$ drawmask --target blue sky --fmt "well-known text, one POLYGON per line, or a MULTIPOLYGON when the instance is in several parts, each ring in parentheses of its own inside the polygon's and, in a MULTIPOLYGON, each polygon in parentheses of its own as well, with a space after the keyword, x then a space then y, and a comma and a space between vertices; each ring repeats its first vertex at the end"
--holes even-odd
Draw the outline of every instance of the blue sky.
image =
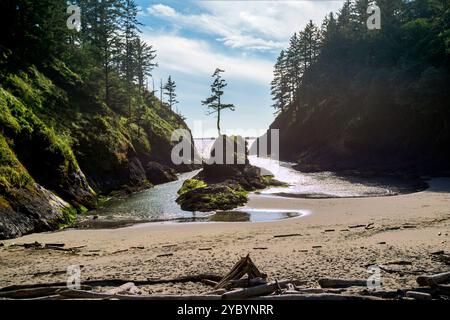
POLYGON ((186 117, 195 137, 216 135, 216 118, 206 115, 206 107, 200 104, 210 93, 211 76, 217 66, 225 70, 224 77, 228 83, 224 97, 226 103, 236 104, 236 112, 226 111, 222 114, 221 128, 225 132, 252 135, 258 135, 268 127, 274 118, 269 84, 272 79, 273 65, 281 49, 287 46, 290 35, 303 28, 310 19, 319 25, 327 13, 339 10, 344 0, 327 1, 323 0, 309 1, 221 1, 213 0, 205 1, 183 0, 154 1, 136 0, 141 9, 139 18, 142 23, 143 39, 157 50, 157 60, 159 67, 154 70, 155 87, 159 87, 159 81, 171 75, 176 83, 179 103, 178 110, 186 117))

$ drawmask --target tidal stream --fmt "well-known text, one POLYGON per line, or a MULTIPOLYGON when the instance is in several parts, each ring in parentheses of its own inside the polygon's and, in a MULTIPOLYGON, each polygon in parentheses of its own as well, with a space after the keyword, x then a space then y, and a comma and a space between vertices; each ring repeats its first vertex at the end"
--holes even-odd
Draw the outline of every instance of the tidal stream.
MULTIPOLYGON (((142 222, 151 222, 164 221, 168 223, 179 222, 214 222, 225 221, 254 222, 269 221, 297 217, 305 213, 300 210, 289 212, 269 209, 265 210, 250 208, 246 206, 232 211, 213 213, 204 213, 183 211, 176 202, 177 192, 185 180, 194 177, 200 170, 180 174, 177 181, 162 184, 124 198, 112 198, 97 210, 90 212, 91 214, 78 222, 78 228, 110 228, 124 226, 142 222)), ((294 170, 290 163, 274 161, 268 158, 261 158, 250 155, 250 163, 271 172, 277 180, 288 183, 289 187, 274 187, 259 191, 255 195, 269 195, 283 197, 306 198, 327 198, 381 196, 389 196, 417 191, 425 185, 419 181, 394 177, 343 177, 331 172, 309 173, 304 173, 294 170)), ((196 147, 204 157, 209 154, 213 141, 209 139, 195 139, 196 147)))

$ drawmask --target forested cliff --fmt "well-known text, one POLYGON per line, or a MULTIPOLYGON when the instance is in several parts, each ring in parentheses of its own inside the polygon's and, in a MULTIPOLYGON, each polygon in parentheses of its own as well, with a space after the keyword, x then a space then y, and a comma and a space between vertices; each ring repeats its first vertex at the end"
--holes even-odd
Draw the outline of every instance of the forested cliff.
POLYGON ((170 137, 175 128, 187 128, 182 116, 172 111, 169 105, 160 101, 147 87, 146 82, 156 64, 156 51, 140 39, 135 1, 124 0, 104 1, 73 1, 82 8, 81 28, 71 30, 67 26, 67 3, 63 0, 30 1, 26 0, 7 0, 0 3, 1 42, 0 49, 0 238, 16 237, 26 233, 56 229, 71 222, 77 214, 96 207, 100 195, 117 190, 133 191, 159 183, 176 179, 175 172, 191 169, 187 167, 171 167, 170 154, 172 147, 170 137))
POLYGON ((271 128, 280 129, 280 158, 297 162, 300 170, 308 171, 323 170, 405 170, 414 172, 448 170, 450 163, 450 102, 449 80, 450 58, 450 5, 448 0, 379 0, 375 2, 381 10, 381 30, 368 30, 366 23, 369 16, 367 9, 369 4, 367 0, 345 1, 340 13, 328 15, 320 27, 311 22, 291 38, 290 47, 281 52, 275 67, 275 74, 272 86, 275 107, 278 115, 271 128))

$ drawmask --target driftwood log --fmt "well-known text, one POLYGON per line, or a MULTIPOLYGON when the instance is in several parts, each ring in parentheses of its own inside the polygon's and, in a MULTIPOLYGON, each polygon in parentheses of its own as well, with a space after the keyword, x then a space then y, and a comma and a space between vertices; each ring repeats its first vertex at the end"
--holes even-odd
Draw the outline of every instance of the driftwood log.
POLYGON ((14 244, 10 246, 17 247, 23 247, 27 249, 49 249, 53 250, 69 252, 74 253, 78 252, 81 248, 85 247, 85 245, 81 246, 74 247, 68 248, 64 248, 65 244, 63 243, 50 243, 44 244, 36 241, 31 243, 15 244, 14 244))
POLYGON ((267 284, 267 279, 263 278, 255 278, 251 279, 247 278, 242 278, 244 279, 232 280, 230 281, 228 285, 225 285, 226 289, 241 288, 253 287, 255 286, 267 284))
POLYGON ((121 294, 114 295, 106 293, 93 292, 82 290, 67 290, 59 292, 61 296, 72 299, 99 299, 106 300, 104 299, 131 300, 221 300, 221 295, 119 295, 121 294))
POLYGON ((240 289, 228 292, 222 295, 222 298, 228 300, 246 299, 251 297, 268 295, 278 290, 286 287, 292 281, 288 280, 279 281, 253 287, 240 289))
POLYGON ((367 280, 361 279, 341 279, 327 278, 323 278, 318 280, 319 284, 322 288, 345 288, 353 286, 367 286, 367 280))
POLYGON ((302 235, 298 233, 293 233, 295 234, 285 234, 275 235, 272 237, 277 238, 282 238, 289 237, 302 236, 302 235))
MULTIPOLYGON (((67 289, 67 286, 50 286, 48 287, 28 288, 24 289, 20 289, 0 292, 0 297, 4 298, 17 299, 27 299, 55 295, 59 291, 67 289)), ((81 286, 81 289, 86 290, 92 290, 92 287, 84 285, 85 286, 81 286)))
POLYGON ((344 291, 344 289, 332 289, 312 288, 306 288, 296 287, 295 290, 286 291, 285 294, 289 294, 293 292, 294 291, 301 294, 312 294, 327 293, 331 293, 338 294, 344 291))
POLYGON ((295 294, 277 295, 263 296, 251 298, 250 300, 327 300, 331 301, 356 300, 383 300, 377 297, 367 296, 348 294, 341 294, 323 293, 321 294, 295 294))
POLYGON ((443 272, 445 273, 441 273, 432 275, 425 275, 417 277, 416 281, 419 285, 424 286, 433 286, 439 284, 444 283, 450 280, 450 272, 443 272))
POLYGON ((222 295, 226 292, 228 291, 225 289, 218 289, 216 290, 210 291, 203 294, 201 295, 222 295))
POLYGON ((420 300, 430 300, 432 299, 432 295, 427 293, 415 291, 407 291, 406 293, 406 297, 415 298, 413 299, 420 300))
POLYGON ((237 280, 241 279, 244 275, 248 275, 248 279, 259 278, 267 278, 266 274, 261 273, 253 262, 248 255, 240 259, 233 267, 228 274, 225 275, 216 286, 215 289, 226 288, 232 280, 237 280))
POLYGON ((399 298, 399 297, 404 295, 404 293, 399 290, 368 290, 366 289, 358 293, 361 295, 364 295, 377 297, 385 299, 394 299, 399 298))
MULTIPOLYGON (((213 274, 197 274, 199 275, 182 276, 182 277, 163 279, 132 280, 120 279, 110 279, 92 280, 82 281, 80 285, 93 286, 91 287, 102 286, 120 286, 129 282, 133 282, 136 286, 145 285, 151 285, 169 283, 177 283, 196 282, 200 282, 205 279, 214 281, 218 281, 223 278, 219 275, 213 274)), ((24 289, 44 288, 51 287, 66 287, 66 282, 55 282, 53 283, 14 285, 9 286, 0 288, 0 293, 3 292, 24 289)))
POLYGON ((140 290, 141 289, 137 288, 133 282, 128 282, 118 287, 111 289, 106 292, 108 294, 117 295, 115 294, 120 294, 128 292, 130 293, 139 294, 140 290))

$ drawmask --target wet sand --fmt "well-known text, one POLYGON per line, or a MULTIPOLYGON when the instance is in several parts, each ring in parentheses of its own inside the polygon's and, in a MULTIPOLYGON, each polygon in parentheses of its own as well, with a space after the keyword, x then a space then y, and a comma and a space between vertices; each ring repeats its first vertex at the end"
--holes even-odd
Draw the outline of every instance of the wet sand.
MULTIPOLYGON (((63 281, 67 279, 66 270, 69 265, 81 265, 82 279, 124 278, 129 279, 164 278, 208 272, 225 274, 239 258, 249 253, 256 265, 272 279, 294 278, 307 281, 310 287, 318 286, 316 282, 320 277, 363 278, 370 276, 367 267, 374 264, 380 265, 387 271, 381 270, 381 280, 385 289, 415 286, 416 275, 426 272, 437 272, 449 270, 449 266, 437 260, 433 252, 440 251, 450 252, 450 178, 436 178, 429 182, 431 188, 417 193, 387 197, 328 199, 304 199, 251 195, 247 207, 255 209, 300 210, 308 214, 302 217, 269 222, 191 223, 149 223, 111 230, 67 230, 58 232, 28 235, 18 239, 3 241, 4 246, 0 248, 0 287, 13 284, 63 281), (35 241, 46 243, 65 243, 66 247, 85 246, 76 254, 50 250, 39 250, 10 246, 14 243, 26 243, 35 241), (293 237, 273 237, 286 234, 301 234, 293 237), (174 254, 169 256, 158 256, 167 253, 174 254)), ((151 286, 143 288, 150 293, 199 293, 207 291, 211 288, 202 284, 188 284, 151 286)))

